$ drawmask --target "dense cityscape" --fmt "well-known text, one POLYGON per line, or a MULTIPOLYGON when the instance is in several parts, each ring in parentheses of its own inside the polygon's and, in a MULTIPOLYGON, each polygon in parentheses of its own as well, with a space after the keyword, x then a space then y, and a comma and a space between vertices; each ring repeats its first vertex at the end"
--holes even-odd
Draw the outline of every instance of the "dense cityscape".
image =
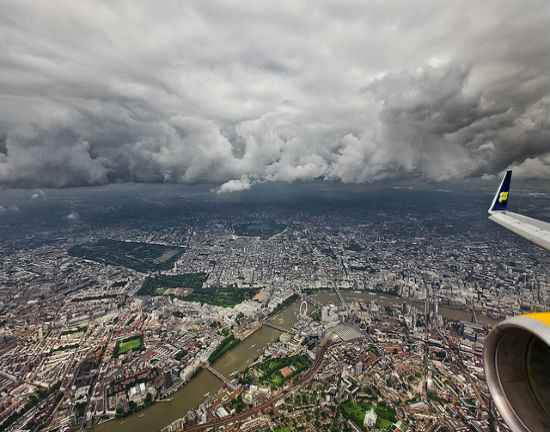
MULTIPOLYGON (((0 284, 2 312, 0 359, 2 430, 60 431, 93 428, 98 431, 125 430, 275 430, 493 431, 507 429, 493 407, 484 379, 482 356, 484 338, 494 323, 507 316, 543 309, 550 304, 550 277, 547 253, 487 223, 474 204, 452 214, 437 211, 438 203, 424 209, 422 192, 407 193, 419 208, 413 209, 399 190, 388 191, 407 211, 392 211, 386 203, 373 210, 340 202, 340 210, 331 196, 317 207, 295 201, 300 210, 278 207, 276 198, 270 210, 248 203, 230 213, 225 201, 208 210, 200 206, 187 218, 172 214, 168 203, 164 221, 152 210, 150 226, 135 218, 123 223, 92 223, 84 217, 85 202, 56 229, 30 228, 24 220, 11 232, 3 231, 0 284)), ((474 196, 463 191, 451 194, 461 202, 474 196)))
POLYGON ((184 1, 0 0, 0 432, 550 432, 550 73, 550 1, 488 0, 479 1, 189 0, 184 1))

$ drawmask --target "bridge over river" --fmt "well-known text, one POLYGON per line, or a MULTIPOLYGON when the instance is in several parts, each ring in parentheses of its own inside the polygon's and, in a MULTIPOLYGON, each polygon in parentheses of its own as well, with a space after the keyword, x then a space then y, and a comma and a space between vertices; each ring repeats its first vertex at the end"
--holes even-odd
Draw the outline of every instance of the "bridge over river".
POLYGON ((284 333, 298 334, 298 333, 291 329, 286 329, 273 323, 274 322, 266 321, 262 324, 264 325, 275 329, 280 331, 284 333))
POLYGON ((211 373, 222 381, 228 386, 232 386, 231 382, 222 374, 220 372, 213 368, 207 363, 203 363, 202 365, 204 369, 208 370, 211 373))

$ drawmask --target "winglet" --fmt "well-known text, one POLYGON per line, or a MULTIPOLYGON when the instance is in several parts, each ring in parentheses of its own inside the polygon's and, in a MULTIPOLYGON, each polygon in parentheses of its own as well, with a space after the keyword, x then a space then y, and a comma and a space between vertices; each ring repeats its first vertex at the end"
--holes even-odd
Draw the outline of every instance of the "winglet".
POLYGON ((510 170, 506 172, 506 173, 502 181, 490 207, 488 211, 490 213, 497 211, 506 211, 511 180, 512 171, 510 170))

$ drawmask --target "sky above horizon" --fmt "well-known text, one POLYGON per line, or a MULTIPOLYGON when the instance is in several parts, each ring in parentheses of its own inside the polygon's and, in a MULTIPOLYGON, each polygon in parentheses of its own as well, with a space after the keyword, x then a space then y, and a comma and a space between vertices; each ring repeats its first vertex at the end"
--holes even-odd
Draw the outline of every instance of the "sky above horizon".
POLYGON ((409 178, 431 182, 456 178, 493 176, 513 167, 515 178, 550 178, 549 114, 550 98, 550 4, 545 1, 442 2, 438 1, 307 2, 295 1, 216 2, 70 1, 49 2, 0 0, 0 166, 0 187, 60 187, 124 182, 217 183, 221 192, 243 190, 258 182, 319 179, 358 182, 409 178))

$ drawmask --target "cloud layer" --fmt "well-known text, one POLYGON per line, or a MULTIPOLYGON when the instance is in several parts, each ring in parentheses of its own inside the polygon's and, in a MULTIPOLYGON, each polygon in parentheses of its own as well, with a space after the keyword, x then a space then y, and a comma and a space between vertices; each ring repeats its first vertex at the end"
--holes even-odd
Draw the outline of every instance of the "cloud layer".
POLYGON ((437 181, 460 176, 484 176, 516 165, 530 177, 549 177, 550 36, 548 2, 442 2, 438 1, 322 2, 271 1, 245 2, 85 2, 0 1, 0 177, 0 187, 56 187, 99 184, 118 181, 210 183, 223 185, 219 191, 245 190, 256 182, 321 178, 354 182, 406 177, 437 181))

